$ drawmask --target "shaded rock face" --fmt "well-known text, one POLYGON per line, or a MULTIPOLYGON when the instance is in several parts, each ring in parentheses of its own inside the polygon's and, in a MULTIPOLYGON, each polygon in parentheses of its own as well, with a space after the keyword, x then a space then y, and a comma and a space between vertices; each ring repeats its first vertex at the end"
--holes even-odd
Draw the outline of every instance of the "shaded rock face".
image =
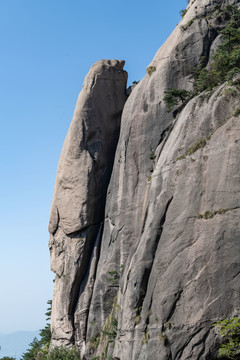
MULTIPOLYGON (((239 284, 240 264, 239 260, 240 170, 239 154, 240 148, 240 117, 232 115, 239 104, 239 91, 236 86, 231 90, 228 84, 223 84, 210 93, 205 92, 191 99, 176 119, 167 111, 163 98, 167 88, 193 89, 193 67, 197 67, 204 57, 205 65, 210 63, 220 37, 221 19, 211 16, 219 6, 223 7, 229 4, 239 5, 239 1, 225 1, 195 0, 189 3, 187 12, 180 24, 157 53, 149 67, 146 76, 132 91, 123 109, 120 134, 109 186, 106 194, 106 188, 92 172, 93 161, 87 166, 87 147, 77 147, 77 159, 69 160, 66 154, 69 148, 68 134, 60 160, 50 221, 50 245, 53 270, 57 273, 55 284, 52 321, 53 337, 52 345, 76 344, 83 358, 91 360, 95 355, 104 359, 111 355, 116 359, 126 360, 215 359, 219 338, 212 324, 235 313, 239 308, 239 284), (93 181, 100 190, 96 195, 91 187, 93 181)), ((69 131, 74 140, 82 130, 82 123, 74 120, 69 131)), ((125 73, 119 69, 121 76, 122 108, 125 100, 125 73)), ((96 136, 96 141, 108 131, 107 125, 96 136)), ((120 89, 113 88, 110 96, 120 95, 120 89)), ((106 161, 110 173, 112 164, 98 155, 99 161, 106 161)), ((102 94, 93 99, 98 105, 102 94)), ((82 112, 80 102, 75 114, 82 112)), ((110 110, 105 105, 104 114, 110 110)), ((102 141, 102 146, 111 146, 102 141)), ((96 172, 102 167, 97 165, 96 172)))

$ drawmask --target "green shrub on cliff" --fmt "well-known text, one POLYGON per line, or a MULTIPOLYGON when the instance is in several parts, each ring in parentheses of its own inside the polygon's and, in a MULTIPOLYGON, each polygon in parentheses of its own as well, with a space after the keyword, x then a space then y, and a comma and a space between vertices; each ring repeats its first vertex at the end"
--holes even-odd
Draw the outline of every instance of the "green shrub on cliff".
MULTIPOLYGON (((213 56, 213 60, 210 67, 206 68, 205 56, 201 59, 199 68, 193 71, 193 75, 195 79, 194 84, 194 96, 206 90, 211 90, 215 87, 225 82, 233 79, 234 75, 240 73, 240 11, 236 6, 228 5, 218 12, 216 12, 216 16, 222 16, 225 22, 224 28, 218 33, 222 35, 222 43, 217 48, 216 52, 213 56)), ((181 101, 182 105, 180 109, 191 99, 192 95, 191 93, 184 89, 169 89, 165 91, 164 101, 167 106, 167 111, 170 112, 181 101)))
POLYGON ((196 80, 194 86, 195 95, 205 90, 211 90, 216 86, 224 82, 232 79, 235 74, 240 73, 240 11, 237 7, 228 5, 221 12, 222 16, 229 19, 224 28, 219 32, 222 36, 222 43, 218 47, 214 56, 213 57, 213 61, 211 65, 208 69, 201 64, 201 65, 196 74, 196 80))
POLYGON ((75 347, 69 349, 65 347, 61 346, 62 347, 55 347, 50 353, 48 357, 48 360, 79 360, 80 358, 80 357, 79 353, 75 347))
POLYGON ((156 67, 154 66, 149 66, 146 70, 149 76, 151 76, 153 72, 157 71, 156 70, 156 67))
POLYGON ((167 110, 168 112, 172 111, 173 108, 179 104, 180 101, 182 105, 183 105, 187 103, 191 97, 191 93, 188 91, 184 89, 177 89, 171 88, 167 90, 166 89, 165 94, 164 101, 167 106, 167 110))
POLYGON ((220 347, 218 351, 218 358, 231 359, 240 359, 240 318, 238 317, 234 317, 229 319, 225 319, 216 323, 215 326, 219 327, 220 334, 223 338, 224 340, 220 347))

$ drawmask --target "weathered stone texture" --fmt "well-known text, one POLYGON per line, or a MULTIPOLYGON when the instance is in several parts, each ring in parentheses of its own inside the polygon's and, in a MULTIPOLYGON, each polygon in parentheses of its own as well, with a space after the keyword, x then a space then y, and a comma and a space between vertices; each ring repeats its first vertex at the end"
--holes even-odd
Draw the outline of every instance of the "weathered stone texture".
MULTIPOLYGON (((75 343, 79 348, 83 358, 89 360, 104 353, 113 354, 114 359, 127 360, 160 360, 213 359, 216 355, 216 347, 219 341, 213 323, 235 313, 239 309, 240 237, 239 223, 240 207, 240 117, 232 115, 239 102, 239 91, 236 87, 231 91, 228 84, 223 84, 210 93, 209 91, 192 98, 176 118, 165 110, 164 93, 168 88, 193 89, 192 68, 198 66, 204 56, 206 66, 209 62, 219 40, 218 31, 221 24, 218 19, 208 17, 218 5, 239 4, 239 1, 222 1, 196 0, 189 3, 187 13, 169 38, 156 54, 145 77, 132 91, 123 109, 120 134, 109 186, 96 195, 91 184, 103 185, 92 173, 93 160, 84 146, 77 148, 74 160, 63 165, 69 145, 65 143, 59 167, 50 223, 52 256, 52 266, 57 274, 54 299, 55 310, 52 321, 54 339, 53 344, 66 344, 75 343), (118 333, 113 342, 108 342, 101 330, 114 317, 118 322, 118 333), (203 145, 188 156, 188 149, 201 140, 203 145), (95 210, 99 205, 101 209, 101 216, 95 210), (66 280, 61 278, 67 268, 66 280), (72 188, 65 184, 65 178, 71 184, 72 188), (72 286, 75 280, 79 286, 72 286)), ((89 109, 102 103, 103 93, 97 92, 89 109)), ((125 85, 121 85, 122 96, 120 111, 125 99, 125 85)), ((81 137, 72 124, 72 138, 81 137)), ((114 69, 121 74, 121 84, 125 84, 123 71, 114 69)), ((97 159, 107 165, 108 158, 100 159, 100 153, 97 159)), ((82 113, 80 101, 75 114, 82 113)), ((108 130, 108 125, 103 126, 101 136, 108 130)), ((112 90, 111 94, 119 94, 119 89, 112 90)), ((81 121, 77 128, 83 133, 81 121)), ((105 104, 103 113, 110 111, 105 104)), ((97 132, 94 144, 100 138, 97 132)))
MULTIPOLYGON (((126 98, 125 92, 126 88, 127 74, 123 69, 124 61, 112 60, 101 60, 92 66, 85 80, 79 96, 73 118, 66 138, 63 147, 58 167, 49 225, 50 236, 51 268, 56 274, 53 300, 52 323, 52 346, 61 344, 68 345, 73 342, 74 332, 74 314, 79 295, 80 288, 88 271, 89 262, 93 249, 99 248, 99 239, 102 233, 102 224, 104 217, 104 209, 107 187, 111 173, 114 156, 119 134, 121 114, 126 98)), ((91 297, 91 290, 87 296, 89 302, 91 297)))

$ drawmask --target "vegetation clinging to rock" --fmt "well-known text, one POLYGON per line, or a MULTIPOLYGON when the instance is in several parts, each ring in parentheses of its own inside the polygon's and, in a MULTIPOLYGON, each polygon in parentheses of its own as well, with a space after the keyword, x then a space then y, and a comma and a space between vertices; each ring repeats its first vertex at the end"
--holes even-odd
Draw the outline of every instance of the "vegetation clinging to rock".
POLYGON ((171 88, 167 90, 166 89, 165 94, 164 101, 167 106, 167 110, 168 112, 172 111, 175 106, 179 104, 180 100, 183 106, 184 105, 189 101, 192 96, 191 92, 188 91, 184 89, 177 89, 171 88))
POLYGON ((74 347, 70 349, 62 346, 60 347, 55 347, 50 353, 48 357, 48 360, 80 360, 80 356, 79 353, 75 347, 74 347))
POLYGON ((236 117, 240 115, 240 105, 236 107, 233 112, 233 116, 235 116, 236 117))
POLYGON ((240 357, 240 318, 238 317, 233 317, 229 319, 225 319, 216 323, 215 326, 219 328, 220 334, 223 338, 224 340, 220 347, 218 351, 218 358, 231 359, 239 359, 240 357))
MULTIPOLYGON (((196 152, 196 151, 205 147, 207 143, 207 141, 209 141, 211 137, 211 135, 206 138, 201 138, 196 141, 193 145, 189 147, 185 153, 177 158, 176 160, 182 160, 186 158, 186 156, 189 156, 196 152)), ((195 160, 191 158, 192 161, 196 161, 195 160)))
POLYGON ((156 67, 154 66, 150 66, 147 68, 147 72, 149 76, 153 75, 151 74, 156 71, 156 67))
POLYGON ((225 209, 221 208, 221 209, 211 211, 209 210, 205 211, 205 213, 201 214, 198 215, 198 218, 203 219, 212 219, 215 215, 219 214, 223 214, 227 212, 230 209, 225 209))
POLYGON ((234 6, 228 5, 222 10, 222 14, 229 19, 224 28, 219 32, 222 36, 223 41, 218 47, 214 56, 213 57, 213 61, 209 69, 201 65, 195 74, 196 78, 194 85, 194 92, 196 95, 205 90, 211 90, 216 86, 226 81, 231 80, 236 73, 240 73, 240 10, 234 6))
MULTIPOLYGON (((184 89, 169 89, 165 91, 164 101, 167 106, 167 111, 170 112, 181 100, 183 107, 191 99, 192 95, 197 95, 206 90, 210 90, 226 81, 232 80, 234 76, 240 72, 240 11, 236 6, 228 5, 222 9, 216 12, 215 16, 220 15, 224 17, 224 19, 228 19, 225 26, 220 32, 223 41, 217 48, 216 52, 213 56, 213 61, 209 68, 206 67, 205 58, 201 60, 199 68, 195 70, 193 74, 195 78, 194 85, 194 93, 192 94, 188 91, 184 89)), ((183 28, 185 30, 190 26, 195 19, 191 19, 183 28)), ((233 116, 238 116, 239 112, 237 109, 233 116)))
POLYGON ((117 336, 118 326, 117 314, 120 309, 119 305, 117 303, 117 295, 113 300, 112 309, 108 317, 107 317, 103 326, 100 335, 99 333, 94 336, 90 339, 90 346, 89 348, 90 352, 95 352, 100 345, 101 351, 101 355, 99 356, 94 356, 91 360, 95 359, 104 360, 108 359, 109 358, 108 353, 109 348, 109 344, 113 342, 117 336))
POLYGON ((180 9, 180 14, 182 18, 184 17, 187 12, 187 9, 182 9, 181 11, 180 9))
POLYGON ((191 155, 197 151, 197 150, 202 148, 206 146, 207 142, 205 138, 201 138, 195 142, 186 152, 186 155, 191 155))

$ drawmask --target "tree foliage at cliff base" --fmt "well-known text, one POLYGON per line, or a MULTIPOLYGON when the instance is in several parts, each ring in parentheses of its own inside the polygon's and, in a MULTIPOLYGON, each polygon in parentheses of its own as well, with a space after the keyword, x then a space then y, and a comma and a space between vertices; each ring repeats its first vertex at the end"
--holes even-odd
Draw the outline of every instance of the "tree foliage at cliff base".
MULTIPOLYGON (((29 347, 26 352, 22 355, 21 360, 80 360, 80 355, 76 348, 74 347, 70 349, 62 346, 53 348, 49 354, 49 348, 51 340, 51 332, 50 325, 49 321, 51 316, 52 302, 50 299, 47 303, 49 307, 48 308, 46 314, 45 312, 47 324, 44 328, 39 331, 40 339, 35 337, 29 345, 29 347)), ((13 360, 11 359, 5 359, 8 360, 13 360)))

